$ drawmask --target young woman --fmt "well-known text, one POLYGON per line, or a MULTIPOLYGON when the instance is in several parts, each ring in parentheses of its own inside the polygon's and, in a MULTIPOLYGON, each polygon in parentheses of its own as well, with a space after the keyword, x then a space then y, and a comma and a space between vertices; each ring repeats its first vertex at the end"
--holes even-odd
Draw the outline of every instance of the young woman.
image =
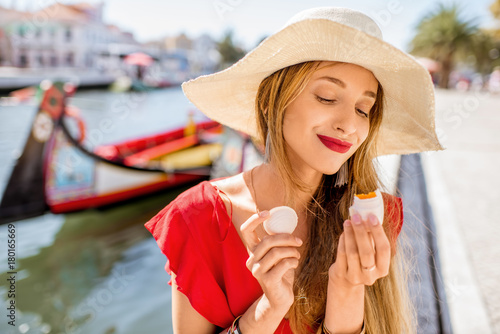
POLYGON ((183 193, 146 224, 168 259, 166 268, 172 277, 172 314, 174 333, 371 333, 415 333, 414 324, 405 286, 401 254, 397 252, 397 239, 403 223, 401 200, 384 193, 385 218, 382 223, 372 214, 365 221, 356 213, 350 216, 348 210, 356 193, 367 193, 381 187, 372 160, 380 154, 399 154, 441 149, 434 130, 434 97, 431 79, 427 71, 409 56, 382 41, 379 29, 373 21, 362 13, 343 8, 316 8, 296 14, 282 30, 271 36, 229 69, 185 83, 182 88, 190 100, 209 117, 253 136, 266 145, 267 162, 247 172, 223 179, 203 182, 183 193), (298 224, 293 233, 268 235, 262 226, 271 209, 283 205, 291 206, 298 214, 298 224))

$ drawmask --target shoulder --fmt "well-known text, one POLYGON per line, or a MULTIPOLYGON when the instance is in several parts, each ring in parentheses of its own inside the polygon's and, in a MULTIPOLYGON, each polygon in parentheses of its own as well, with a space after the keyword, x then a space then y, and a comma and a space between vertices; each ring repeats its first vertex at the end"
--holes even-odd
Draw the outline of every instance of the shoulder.
POLYGON ((236 175, 224 178, 222 178, 210 181, 210 184, 218 191, 220 198, 223 202, 225 206, 227 214, 232 217, 233 204, 240 203, 245 192, 246 187, 245 184, 245 178, 247 177, 245 173, 241 173, 236 175))
POLYGON ((402 210, 402 204, 403 206, 402 200, 401 198, 394 195, 383 192, 382 191, 382 195, 384 202, 384 204, 387 211, 388 209, 395 210, 402 210))
POLYGON ((192 221, 194 217, 206 217, 207 215, 211 216, 213 212, 217 209, 218 199, 218 195, 216 191, 209 181, 204 181, 185 191, 176 197, 167 207, 170 207, 170 210, 174 211, 176 215, 181 217, 188 223, 192 221))
POLYGON ((244 190, 245 180, 244 182, 245 177, 245 173, 241 173, 236 175, 228 177, 211 180, 210 183, 213 187, 214 186, 219 189, 229 196, 234 196, 240 193, 244 190))
POLYGON ((145 226, 152 234, 157 239, 173 228, 180 229, 187 227, 195 221, 202 221, 213 214, 215 205, 215 197, 217 194, 209 182, 203 181, 178 195, 178 196, 146 223, 145 226))
POLYGON ((401 198, 387 193, 382 193, 384 201, 385 210, 384 214, 385 218, 384 221, 388 223, 392 238, 395 242, 401 231, 403 224, 404 217, 403 210, 403 202, 401 198))
POLYGON ((210 239, 223 241, 226 237, 231 223, 224 206, 215 187, 209 181, 204 181, 185 191, 179 195, 163 209, 146 223, 145 226, 151 233, 161 247, 164 247, 169 240, 176 239, 180 239, 185 240, 190 239, 196 242, 205 242, 210 239))

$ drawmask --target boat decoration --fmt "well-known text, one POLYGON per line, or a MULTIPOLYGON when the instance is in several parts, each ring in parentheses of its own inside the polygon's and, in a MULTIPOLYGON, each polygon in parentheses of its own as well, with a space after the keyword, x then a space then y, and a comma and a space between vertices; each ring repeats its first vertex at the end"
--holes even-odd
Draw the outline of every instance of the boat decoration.
POLYGON ((113 144, 99 146, 92 151, 84 146, 85 132, 85 124, 76 108, 66 105, 66 99, 74 93, 76 88, 69 84, 44 82, 40 87, 42 98, 23 151, 12 171, 0 203, 0 224, 42 214, 48 210, 57 213, 61 213, 99 207, 116 203, 209 178, 211 173, 213 162, 221 156, 223 149, 221 142, 223 128, 219 123, 212 121, 197 122, 189 121, 187 128, 183 127, 144 137, 113 144), (72 135, 69 130, 67 121, 70 117, 76 121, 79 135, 72 135))

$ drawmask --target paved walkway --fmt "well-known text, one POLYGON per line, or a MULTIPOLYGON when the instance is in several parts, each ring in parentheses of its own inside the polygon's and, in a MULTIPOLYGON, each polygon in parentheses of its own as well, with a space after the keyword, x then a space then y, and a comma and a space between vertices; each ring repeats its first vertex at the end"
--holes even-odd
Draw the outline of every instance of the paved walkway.
POLYGON ((436 96, 437 111, 436 116, 437 130, 443 144, 447 149, 441 152, 423 154, 422 157, 429 197, 436 224, 436 232, 439 248, 446 294, 454 333, 481 334, 493 333, 500 334, 500 204, 500 178, 498 174, 500 165, 500 95, 492 96, 486 93, 462 92, 438 90, 436 96))

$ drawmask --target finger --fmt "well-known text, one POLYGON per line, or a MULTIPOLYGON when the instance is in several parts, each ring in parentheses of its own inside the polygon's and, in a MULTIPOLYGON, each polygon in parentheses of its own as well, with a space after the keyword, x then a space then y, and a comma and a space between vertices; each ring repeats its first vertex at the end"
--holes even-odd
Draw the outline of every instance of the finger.
POLYGON ((375 215, 369 214, 369 224, 370 228, 373 238, 375 246, 375 252, 376 262, 378 270, 386 274, 388 273, 390 261, 390 244, 382 225, 380 223, 375 215))
POLYGON ((245 245, 246 245, 249 252, 252 252, 260 241, 255 231, 259 225, 263 223, 269 216, 269 211, 262 211, 257 214, 257 213, 253 215, 248 219, 240 226, 241 236, 245 245))
POLYGON ((373 247, 372 238, 368 231, 370 231, 370 227, 366 221, 362 221, 362 217, 358 214, 354 214, 351 219, 354 233, 358 250, 360 261, 361 267, 371 267, 376 264, 375 251, 373 247))
POLYGON ((296 248, 286 247, 275 247, 268 252, 262 259, 254 261, 250 261, 248 264, 249 268, 254 276, 258 277, 265 274, 271 270, 282 261, 286 259, 300 259, 300 254, 296 248))
POLYGON ((258 245, 254 248, 252 253, 255 261, 259 261, 269 252, 274 248, 289 248, 293 247, 297 254, 299 254, 297 248, 303 243, 300 239, 290 234, 279 234, 275 235, 268 235, 263 238, 258 245))
POLYGON ((299 259, 294 259, 288 258, 282 260, 266 274, 269 279, 275 282, 281 281, 283 277, 288 271, 288 270, 297 268, 299 264, 299 259))
POLYGON ((345 245, 345 233, 342 233, 339 239, 337 250, 337 254, 335 262, 337 264, 337 268, 339 273, 343 273, 347 272, 347 261, 345 245))
POLYGON ((360 264, 357 245, 351 221, 349 220, 344 221, 345 247, 347 262, 347 272, 348 276, 355 277, 359 273, 360 269, 360 264))

